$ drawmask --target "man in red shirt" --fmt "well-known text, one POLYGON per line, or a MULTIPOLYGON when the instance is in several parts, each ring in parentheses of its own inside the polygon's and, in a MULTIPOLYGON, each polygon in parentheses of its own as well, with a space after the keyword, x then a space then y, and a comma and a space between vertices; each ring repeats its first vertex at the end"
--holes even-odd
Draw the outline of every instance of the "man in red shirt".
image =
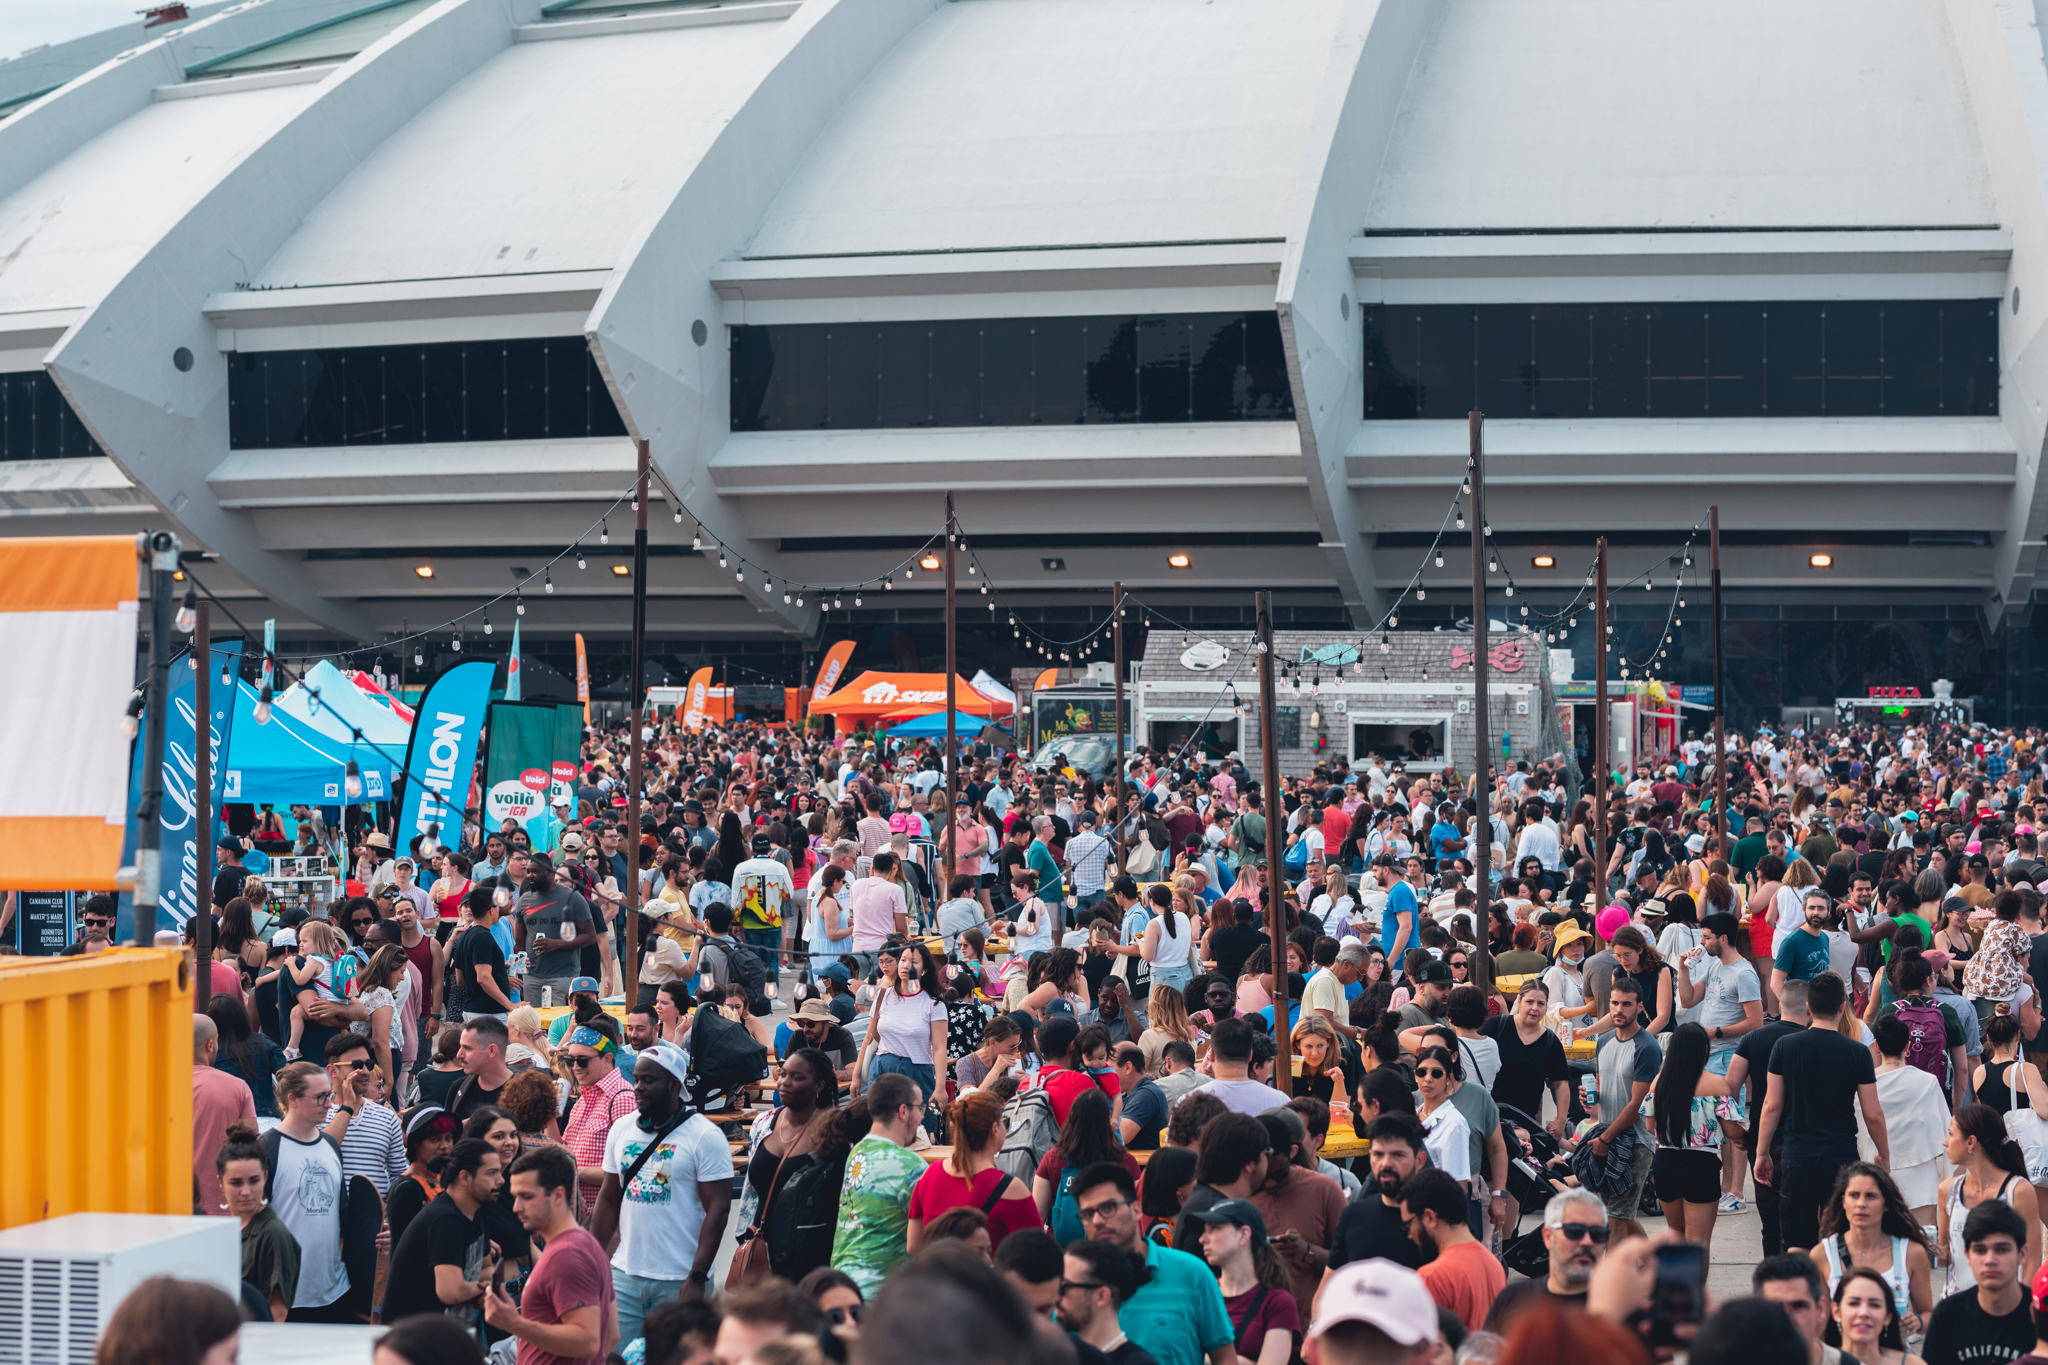
POLYGON ((1100 1089, 1112 1102, 1113 1111, 1119 1107, 1122 1087, 1113 1069, 1106 1066, 1109 1043, 1107 1029, 1095 1024, 1083 1031, 1070 1016, 1052 1015, 1037 1029, 1042 1067, 1038 1079, 1059 1124, 1063 1125, 1076 1098, 1091 1089, 1100 1089), (1093 1075, 1084 1062, 1090 1053, 1099 1053, 1107 1074, 1093 1075))
POLYGON ((563 1144, 576 1162, 578 1182, 590 1191, 592 1199, 603 1182, 602 1158, 609 1133, 617 1119, 638 1110, 632 1082, 617 1066, 618 1042, 616 1021, 602 1013, 565 1036, 563 1051, 582 1088, 563 1131, 563 1144))
POLYGON ((527 1281, 518 1306, 498 1288, 486 1284, 484 1299, 485 1320, 495 1329, 518 1339, 517 1365, 602 1365, 615 1333, 614 1294, 609 1263, 599 1242, 576 1220, 574 1187, 579 1175, 574 1159, 560 1147, 546 1146, 524 1153, 513 1164, 510 1178, 514 1211, 525 1230, 546 1244, 527 1281))
POLYGON ((194 1123, 193 1166, 198 1185, 199 1211, 206 1216, 221 1216, 225 1211, 225 1199, 217 1172, 217 1159, 227 1130, 238 1121, 256 1122, 252 1091, 244 1080, 216 1069, 213 1064, 219 1047, 217 1026, 206 1014, 194 1014, 193 1117, 194 1123))

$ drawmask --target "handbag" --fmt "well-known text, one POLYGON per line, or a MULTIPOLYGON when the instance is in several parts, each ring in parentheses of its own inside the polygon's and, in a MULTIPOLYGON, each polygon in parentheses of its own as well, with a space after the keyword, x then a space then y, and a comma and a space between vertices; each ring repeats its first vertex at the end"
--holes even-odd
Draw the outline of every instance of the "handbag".
POLYGON ((2007 1077, 2011 1104, 2004 1116, 2005 1129, 2023 1153, 2029 1183, 2041 1183, 2048 1180, 2048 1126, 2033 1110, 2027 1088, 2030 1065, 2021 1054, 2008 1068, 2007 1077), (2011 1085, 2011 1078, 2017 1072, 2021 1084, 2011 1085))
POLYGON ((1151 843, 1148 831, 1141 829, 1138 834, 1137 841, 1126 858, 1125 872, 1135 877, 1148 875, 1158 867, 1159 852, 1151 843))
MULTIPOLYGON (((793 1142, 778 1161, 766 1195, 761 1202, 754 1224, 737 1235, 736 1245, 725 1282, 725 1288, 729 1291, 754 1284, 771 1277, 773 1272, 768 1244, 762 1233, 769 1209, 777 1193, 780 1174, 789 1159, 803 1143, 803 1135, 799 1134, 798 1140, 793 1142)), ((771 1116, 769 1134, 773 1133, 775 1117, 771 1116)), ((775 1116, 782 1112, 778 1106, 775 1116)))

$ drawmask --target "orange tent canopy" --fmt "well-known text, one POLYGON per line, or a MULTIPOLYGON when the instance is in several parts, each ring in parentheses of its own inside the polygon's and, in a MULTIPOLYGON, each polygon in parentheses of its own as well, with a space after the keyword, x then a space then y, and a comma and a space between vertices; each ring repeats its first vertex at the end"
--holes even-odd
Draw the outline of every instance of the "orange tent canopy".
MULTIPOLYGON (((835 692, 811 706, 812 713, 872 719, 887 716, 907 718, 943 710, 946 702, 946 675, 934 673, 883 673, 867 670, 835 692)), ((956 677, 956 710, 978 715, 1008 714, 1010 708, 977 692, 965 679, 956 677)))

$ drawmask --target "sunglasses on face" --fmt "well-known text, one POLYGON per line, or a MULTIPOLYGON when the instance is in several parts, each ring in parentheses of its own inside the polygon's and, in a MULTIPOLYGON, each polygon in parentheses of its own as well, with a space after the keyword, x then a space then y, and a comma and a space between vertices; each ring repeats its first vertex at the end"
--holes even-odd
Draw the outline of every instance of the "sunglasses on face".
POLYGON ((355 1059, 340 1065, 353 1072, 361 1072, 373 1070, 375 1065, 367 1059, 355 1059))
POLYGON ((86 926, 91 927, 95 926, 102 927, 109 926, 114 922, 111 918, 96 916, 86 916, 83 921, 86 926))
POLYGON ((832 1327, 845 1326, 848 1322, 859 1323, 862 1317, 864 1304, 854 1304, 842 1307, 837 1307, 825 1310, 825 1316, 832 1327))
POLYGON ((1596 1245, 1605 1245, 1609 1240, 1612 1231, 1607 1224, 1586 1224, 1570 1222, 1550 1226, 1567 1240, 1574 1242, 1584 1239, 1596 1245))
POLYGON ((1443 1068, 1425 1068, 1417 1070, 1416 1074, 1418 1078, 1445 1078, 1448 1074, 1443 1068))
POLYGON ((571 1054, 567 1057, 568 1064, 573 1067, 579 1068, 589 1065, 597 1059, 596 1054, 585 1055, 571 1054))

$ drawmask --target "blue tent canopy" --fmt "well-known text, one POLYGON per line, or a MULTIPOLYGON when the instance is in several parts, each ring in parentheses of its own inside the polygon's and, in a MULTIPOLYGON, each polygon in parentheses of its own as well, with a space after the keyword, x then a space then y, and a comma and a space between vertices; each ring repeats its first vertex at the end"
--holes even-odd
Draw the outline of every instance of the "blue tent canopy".
MULTIPOLYGON (((929 738, 944 738, 946 731, 946 715, 943 710, 915 718, 886 732, 887 737, 908 739, 929 738)), ((990 722, 988 718, 955 711, 954 715, 956 736, 970 738, 978 736, 990 722)))
POLYGON ((236 680, 236 713, 224 766, 224 801, 279 804, 347 805, 392 799, 394 770, 403 763, 404 746, 358 744, 326 734, 274 702, 269 723, 260 725, 253 716, 258 694, 248 681, 236 680), (346 795, 346 766, 352 757, 358 765, 364 790, 353 801, 346 795))

